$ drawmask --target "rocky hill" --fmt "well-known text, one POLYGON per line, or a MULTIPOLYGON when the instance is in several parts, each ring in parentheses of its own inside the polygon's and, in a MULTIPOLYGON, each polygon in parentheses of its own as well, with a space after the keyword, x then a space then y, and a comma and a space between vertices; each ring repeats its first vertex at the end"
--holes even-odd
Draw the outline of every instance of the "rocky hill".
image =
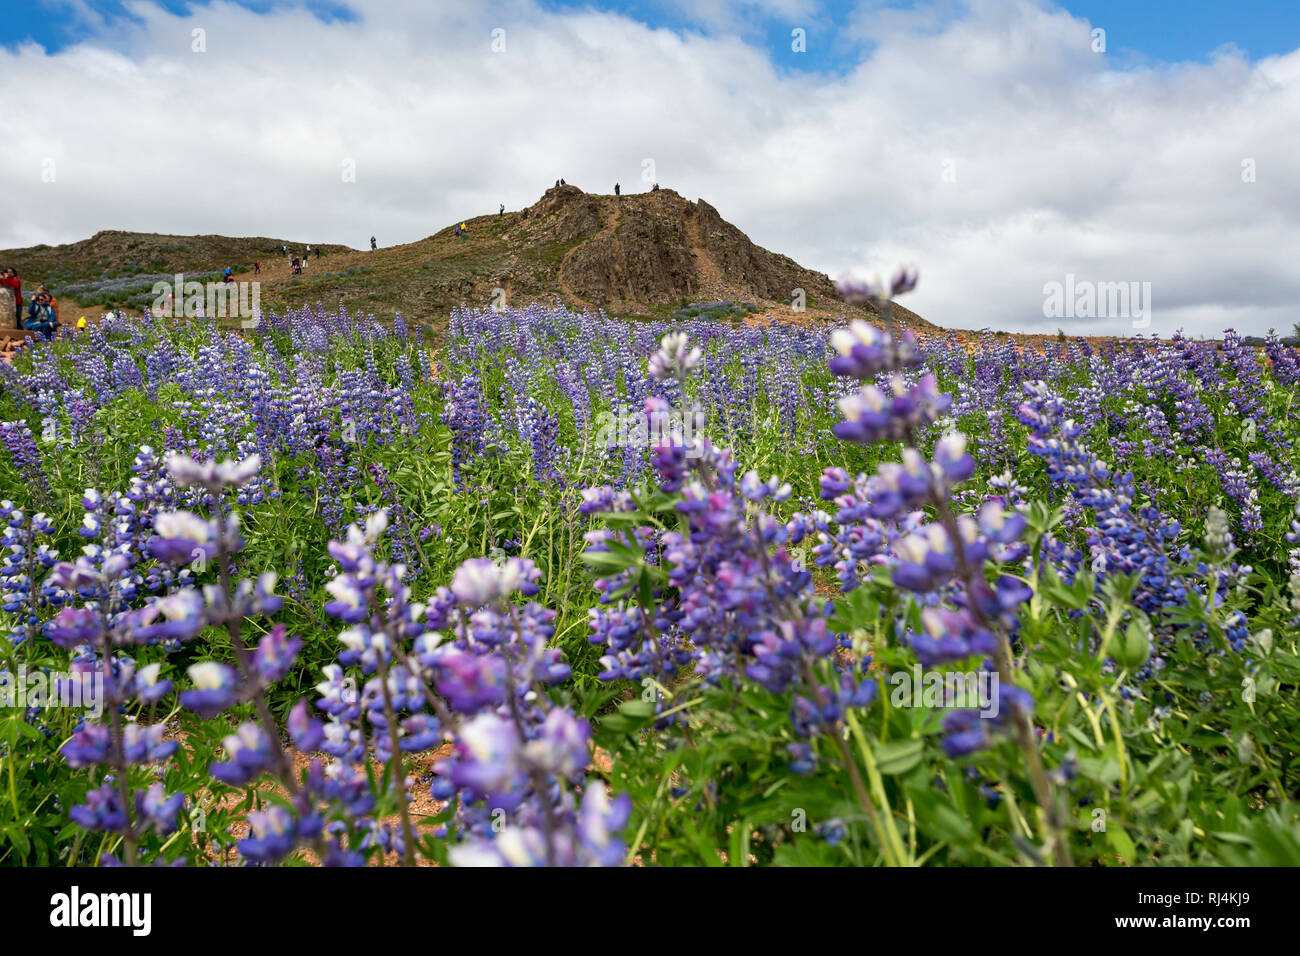
MULTIPOLYGON (((259 279, 264 307, 343 304, 382 317, 400 310, 409 320, 440 324, 455 306, 487 307, 495 301, 513 305, 560 300, 573 307, 605 308, 613 314, 667 317, 693 303, 725 301, 749 304, 749 310, 790 317, 800 289, 809 315, 820 317, 856 312, 840 301, 829 277, 754 244, 705 200, 689 201, 671 189, 616 196, 591 194, 569 184, 549 189, 527 209, 462 219, 420 241, 371 251, 324 245, 303 275, 291 276, 279 240, 266 238, 186 237, 108 231, 66 246, 0 251, 0 264, 17 266, 27 288, 44 281, 71 302, 88 283, 100 303, 112 298, 116 286, 109 277, 215 272, 232 265, 240 279, 259 279), (253 260, 261 259, 263 271, 258 277, 250 272, 253 260)), ((900 308, 898 315, 912 325, 927 326, 920 318, 900 308)), ((301 251, 303 243, 288 243, 291 254, 301 251)))
MULTIPOLYGON (((0 251, 0 264, 15 266, 23 280, 25 288, 31 284, 28 275, 52 286, 56 283, 121 277, 139 273, 160 273, 220 271, 228 266, 238 271, 251 268, 253 262, 283 258, 283 247, 287 246, 291 255, 300 254, 308 243, 262 237, 234 238, 215 235, 186 236, 104 230, 87 239, 58 246, 41 245, 28 248, 0 251)), ((326 253, 350 251, 346 246, 327 245, 319 247, 326 253)), ((315 251, 317 244, 309 243, 315 251)))

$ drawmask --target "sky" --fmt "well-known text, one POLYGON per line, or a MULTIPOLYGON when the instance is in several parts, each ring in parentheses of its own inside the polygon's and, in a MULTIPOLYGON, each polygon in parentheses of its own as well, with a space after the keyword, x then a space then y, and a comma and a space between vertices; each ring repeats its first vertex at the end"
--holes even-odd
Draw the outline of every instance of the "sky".
POLYGON ((905 304, 940 326, 1097 335, 1290 331, 1300 313, 1300 3, 1260 0, 1214 3, 1165 0, 611 0, 607 2, 416 0, 190 2, 126 0, 0 0, 0 191, 0 249, 75 241, 102 229, 189 234, 262 235, 310 243, 393 244, 420 239, 461 218, 530 205, 557 177, 595 192, 646 190, 652 181, 710 203, 759 244, 837 278, 915 265, 922 280, 905 304), (1127 311, 1113 293, 1131 291, 1127 311))

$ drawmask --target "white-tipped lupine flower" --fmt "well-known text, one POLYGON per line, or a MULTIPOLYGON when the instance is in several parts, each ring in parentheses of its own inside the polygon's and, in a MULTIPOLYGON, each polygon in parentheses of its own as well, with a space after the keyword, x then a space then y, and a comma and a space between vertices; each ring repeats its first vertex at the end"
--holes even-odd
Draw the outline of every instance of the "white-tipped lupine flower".
POLYGON ((518 592, 530 597, 538 592, 537 581, 541 574, 531 560, 516 557, 512 557, 498 563, 490 558, 470 559, 462 563, 454 572, 451 585, 452 592, 463 605, 476 607, 493 604, 518 592))
POLYGON ((701 349, 697 347, 688 350, 688 339, 685 333, 678 332, 665 335, 661 341, 660 348, 649 360, 648 373, 652 378, 660 381, 671 378, 681 381, 699 366, 703 357, 701 349))
POLYGON ((176 484, 187 487, 202 486, 206 487, 242 485, 256 475, 262 465, 260 455, 254 454, 239 462, 228 459, 220 463, 208 462, 202 463, 180 453, 172 453, 167 457, 166 464, 172 479, 176 484))
POLYGON ((366 542, 372 544, 376 542, 382 537, 388 526, 388 518, 385 510, 381 509, 368 516, 366 520, 365 537, 366 542))

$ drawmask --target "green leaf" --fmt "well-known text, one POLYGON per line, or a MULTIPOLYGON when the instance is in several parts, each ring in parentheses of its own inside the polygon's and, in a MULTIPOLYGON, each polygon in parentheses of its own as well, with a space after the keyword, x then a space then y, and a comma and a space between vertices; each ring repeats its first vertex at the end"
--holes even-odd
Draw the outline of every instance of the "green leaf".
POLYGON ((890 742, 875 748, 874 755, 879 771, 886 775, 898 775, 906 773, 919 764, 924 752, 924 740, 919 737, 907 740, 890 742))
POLYGON ((630 718, 646 720, 653 718, 655 711, 655 702, 636 699, 619 704, 619 712, 630 718))
POLYGON ((18 849, 21 855, 26 856, 30 849, 31 844, 29 839, 21 824, 14 823, 5 827, 5 831, 18 849))
POLYGON ((1108 841, 1122 859, 1131 865, 1137 863, 1135 847, 1131 839, 1123 828, 1115 825, 1108 825, 1106 832, 1108 841))

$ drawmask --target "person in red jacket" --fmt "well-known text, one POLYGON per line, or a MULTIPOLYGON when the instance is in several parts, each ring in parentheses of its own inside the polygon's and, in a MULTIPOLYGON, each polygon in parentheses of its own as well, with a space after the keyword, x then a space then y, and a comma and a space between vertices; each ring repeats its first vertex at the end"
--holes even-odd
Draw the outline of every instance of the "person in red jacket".
POLYGON ((7 267, 0 278, 0 284, 12 288, 15 300, 15 328, 21 328, 21 320, 23 299, 21 293, 21 282, 13 267, 7 267))

